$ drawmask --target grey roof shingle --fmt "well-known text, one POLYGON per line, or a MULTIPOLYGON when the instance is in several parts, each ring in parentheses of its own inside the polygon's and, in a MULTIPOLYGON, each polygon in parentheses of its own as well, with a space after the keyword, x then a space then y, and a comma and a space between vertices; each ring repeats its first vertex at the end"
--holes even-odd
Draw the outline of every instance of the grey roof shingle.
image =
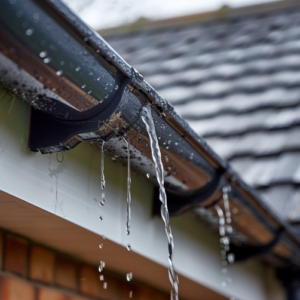
POLYGON ((300 4, 281 9, 245 14, 240 18, 230 18, 225 21, 219 20, 180 25, 175 28, 165 27, 153 29, 143 29, 131 34, 106 36, 107 41, 132 65, 143 74, 145 78, 163 96, 173 104, 175 108, 189 123, 196 132, 205 137, 214 150, 221 156, 228 159, 246 182, 260 190, 266 202, 283 217, 295 222, 300 222, 300 66, 300 4))

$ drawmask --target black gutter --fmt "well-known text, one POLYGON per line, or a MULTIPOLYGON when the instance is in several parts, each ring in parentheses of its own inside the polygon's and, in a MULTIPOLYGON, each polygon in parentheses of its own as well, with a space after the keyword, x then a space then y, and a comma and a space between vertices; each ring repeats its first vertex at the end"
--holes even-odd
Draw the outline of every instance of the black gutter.
MULTIPOLYGON (((165 180, 169 198, 169 202, 174 214, 200 207, 204 207, 220 198, 223 185, 231 185, 233 193, 232 199, 244 207, 246 212, 272 236, 276 236, 277 229, 284 228, 278 243, 288 252, 288 257, 282 257, 300 265, 300 258, 296 255, 300 248, 300 242, 287 224, 270 211, 254 190, 245 184, 229 166, 227 162, 216 155, 212 149, 190 127, 174 110, 171 104, 160 96, 143 78, 139 73, 125 62, 99 35, 87 26, 59 0, 51 0, 39 1, 35 0, 13 1, 6 0, 1 4, 5 14, 0 15, 0 64, 1 84, 7 88, 32 106, 30 134, 30 150, 48 153, 70 150, 83 141, 107 141, 107 149, 121 160, 126 161, 126 148, 122 137, 126 135, 131 145, 131 165, 142 174, 149 173, 155 183, 155 172, 149 145, 149 140, 145 126, 140 118, 141 109, 145 104, 150 103, 162 154, 164 166, 167 175, 165 180)), ((274 255, 279 255, 275 249, 274 255)))

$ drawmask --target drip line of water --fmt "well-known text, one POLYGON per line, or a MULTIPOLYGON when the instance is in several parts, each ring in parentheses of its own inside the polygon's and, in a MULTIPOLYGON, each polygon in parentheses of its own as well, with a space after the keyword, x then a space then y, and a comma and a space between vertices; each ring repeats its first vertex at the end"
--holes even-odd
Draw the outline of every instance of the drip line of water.
MULTIPOLYGON (((227 186, 223 188, 223 199, 225 214, 224 213, 222 209, 219 205, 215 205, 215 208, 219 218, 219 229, 221 249, 222 271, 223 274, 226 274, 228 270, 227 269, 228 262, 233 264, 234 260, 234 257, 229 253, 230 249, 230 239, 228 235, 228 234, 232 233, 231 220, 231 214, 230 209, 229 198, 228 193, 230 189, 231 188, 227 186)), ((227 284, 232 282, 232 279, 228 276, 226 280, 222 282, 222 286, 226 288, 227 284)))
POLYGON ((127 213, 126 232, 128 236, 130 234, 130 230, 131 212, 131 182, 130 163, 130 146, 129 139, 128 141, 125 137, 124 140, 127 144, 127 213))
POLYGON ((157 137, 151 113, 151 105, 149 104, 142 108, 142 119, 146 127, 149 136, 152 155, 153 160, 155 165, 156 173, 157 180, 159 185, 159 198, 161 202, 161 216, 165 225, 165 229, 168 241, 169 259, 169 278, 172 285, 171 296, 171 300, 178 300, 178 279, 173 262, 174 246, 173 236, 171 228, 169 221, 169 213, 167 203, 167 199, 166 192, 164 186, 164 170, 161 158, 161 154, 157 137))
POLYGON ((105 195, 105 190, 106 184, 105 180, 104 167, 104 156, 105 148, 104 150, 105 144, 104 140, 103 142, 102 140, 101 155, 101 188, 102 192, 100 204, 102 206, 104 206, 106 200, 105 195))

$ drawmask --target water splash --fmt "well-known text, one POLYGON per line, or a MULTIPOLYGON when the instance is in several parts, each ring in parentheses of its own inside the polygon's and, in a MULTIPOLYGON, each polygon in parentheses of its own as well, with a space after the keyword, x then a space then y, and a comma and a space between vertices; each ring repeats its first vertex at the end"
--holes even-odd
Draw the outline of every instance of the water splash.
POLYGON ((106 186, 104 170, 104 156, 105 148, 104 150, 105 143, 106 142, 102 141, 101 154, 101 186, 102 192, 100 206, 104 206, 106 200, 105 196, 105 192, 104 191, 106 186))
POLYGON ((127 213, 126 232, 128 236, 130 234, 130 230, 131 212, 131 189, 131 182, 130 163, 130 144, 129 142, 125 137, 124 140, 127 144, 127 152, 128 150, 127 157, 127 213))
POLYGON ((161 158, 161 154, 158 141, 156 134, 154 125, 151 113, 151 108, 150 104, 142 108, 142 119, 146 126, 147 131, 149 136, 152 155, 153 160, 155 164, 156 174, 157 179, 159 186, 159 198, 161 202, 161 216, 163 220, 165 225, 165 229, 168 241, 169 259, 169 278, 172 285, 171 300, 178 300, 178 286, 179 282, 178 279, 173 262, 174 246, 173 236, 171 228, 169 221, 169 215, 167 203, 167 199, 165 190, 164 185, 164 170, 161 158))

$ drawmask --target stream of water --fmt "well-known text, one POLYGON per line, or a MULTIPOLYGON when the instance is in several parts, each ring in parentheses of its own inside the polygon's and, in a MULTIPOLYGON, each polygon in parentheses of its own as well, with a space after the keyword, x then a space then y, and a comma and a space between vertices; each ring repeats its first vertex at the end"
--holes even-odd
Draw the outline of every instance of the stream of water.
POLYGON ((105 195, 105 186, 106 186, 104 170, 104 154, 105 148, 104 150, 105 143, 106 142, 102 141, 101 154, 101 186, 102 192, 100 204, 102 206, 104 206, 106 200, 105 195))
POLYGON ((130 146, 129 139, 128 141, 125 137, 124 140, 127 144, 127 152, 128 150, 127 157, 127 213, 126 232, 128 236, 130 234, 130 230, 131 212, 131 182, 130 163, 130 146))
POLYGON ((161 154, 157 137, 151 113, 151 104, 143 107, 142 115, 142 119, 146 126, 150 141, 152 156, 155 166, 156 171, 156 175, 159 186, 159 198, 161 202, 161 216, 164 222, 165 228, 166 233, 168 241, 169 259, 169 278, 172 285, 171 296, 171 300, 178 300, 178 287, 179 283, 178 279, 173 262, 174 246, 173 236, 171 228, 169 221, 169 213, 167 203, 167 198, 164 186, 164 170, 161 158, 161 154))
MULTIPOLYGON (((230 190, 230 186, 224 186, 222 192, 223 190, 223 199, 225 214, 222 209, 219 205, 215 205, 216 210, 219 218, 219 229, 221 249, 222 271, 223 275, 227 274, 228 270, 227 265, 228 267, 228 262, 233 264, 234 259, 230 253, 229 255, 230 247, 230 239, 228 234, 232 233, 231 220, 231 214, 230 209, 229 198, 228 194, 230 190)), ((222 286, 225 287, 232 282, 232 278, 227 276, 226 275, 226 280, 221 283, 222 286)))

